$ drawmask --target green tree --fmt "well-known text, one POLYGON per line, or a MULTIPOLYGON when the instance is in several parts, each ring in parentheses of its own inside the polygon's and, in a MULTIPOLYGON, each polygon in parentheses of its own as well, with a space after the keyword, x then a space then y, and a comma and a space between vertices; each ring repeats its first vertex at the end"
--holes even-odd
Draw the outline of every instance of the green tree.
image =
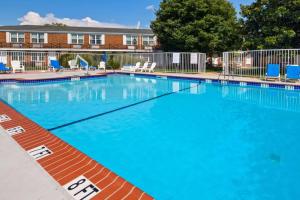
POLYGON ((241 8, 241 15, 242 17, 244 41, 243 46, 244 48, 255 49, 280 48, 300 48, 300 0, 257 0, 257 1, 248 6, 242 5, 241 8))
POLYGON ((226 0, 163 0, 160 5, 159 9, 156 13, 156 20, 152 22, 151 27, 154 32, 157 36, 163 50, 168 51, 199 51, 211 54, 216 53, 220 53, 226 50, 234 50, 239 48, 239 36, 238 31, 239 29, 235 10, 231 3, 226 0))

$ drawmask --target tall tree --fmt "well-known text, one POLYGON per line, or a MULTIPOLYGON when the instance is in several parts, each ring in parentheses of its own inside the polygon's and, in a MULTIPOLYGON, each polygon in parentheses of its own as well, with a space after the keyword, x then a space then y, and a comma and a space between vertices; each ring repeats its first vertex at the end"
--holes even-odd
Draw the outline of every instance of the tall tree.
POLYGON ((278 48, 300 48, 300 0, 257 0, 257 1, 247 6, 241 6, 241 13, 243 26, 244 36, 243 48, 255 49, 278 48))
POLYGON ((235 8, 226 0, 163 0, 160 5, 159 9, 156 13, 156 20, 152 22, 151 27, 154 32, 157 36, 163 50, 168 51, 199 51, 211 54, 218 53, 228 50, 233 50, 239 47, 238 23, 237 22, 235 8))

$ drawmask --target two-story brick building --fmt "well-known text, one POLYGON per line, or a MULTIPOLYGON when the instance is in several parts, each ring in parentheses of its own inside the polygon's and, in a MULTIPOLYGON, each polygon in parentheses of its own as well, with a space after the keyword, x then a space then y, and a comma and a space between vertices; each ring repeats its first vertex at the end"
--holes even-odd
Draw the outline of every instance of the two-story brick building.
POLYGON ((19 51, 19 50, 26 51, 66 51, 71 52, 73 51, 82 52, 152 52, 157 46, 156 38, 150 29, 108 28, 87 27, 51 26, 21 25, 19 26, 0 26, 0 50, 19 51))
POLYGON ((139 53, 155 51, 157 46, 156 38, 150 29, 109 28, 85 27, 55 26, 47 25, 43 26, 29 25, 21 25, 19 26, 0 26, 0 62, 1 62, 10 66, 12 61, 19 61, 25 66, 26 70, 36 70, 47 69, 48 66, 51 59, 57 59, 64 54, 70 54, 74 55, 78 53, 95 54, 123 52, 134 52, 139 53))

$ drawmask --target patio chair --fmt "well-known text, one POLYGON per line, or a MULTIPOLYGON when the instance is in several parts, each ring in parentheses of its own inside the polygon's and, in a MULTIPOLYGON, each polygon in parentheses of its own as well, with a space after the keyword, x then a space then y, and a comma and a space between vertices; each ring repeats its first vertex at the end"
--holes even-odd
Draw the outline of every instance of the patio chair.
POLYGON ((137 62, 135 66, 128 65, 124 65, 121 69, 123 71, 134 71, 132 70, 136 71, 134 70, 138 68, 141 66, 141 62, 137 62))
POLYGON ((58 60, 50 60, 50 67, 51 67, 53 71, 59 71, 64 69, 65 68, 61 66, 58 60))
POLYGON ((141 71, 141 72, 147 69, 149 65, 149 62, 145 62, 143 66, 141 66, 134 70, 136 71, 134 72, 141 71))
POLYGON ((98 70, 99 68, 101 70, 102 68, 105 72, 106 68, 106 63, 103 61, 101 61, 98 66, 98 70))
POLYGON ((141 62, 137 62, 135 66, 131 66, 130 69, 131 72, 135 72, 137 69, 141 67, 141 62))
POLYGON ((7 67, 5 64, 1 63, 0 64, 0 72, 9 73, 12 71, 11 68, 7 67))
POLYGON ((272 79, 278 79, 279 81, 280 77, 280 65, 278 64, 268 64, 267 67, 267 71, 266 75, 265 80, 272 79))
POLYGON ((72 59, 74 60, 70 60, 69 59, 68 64, 70 67, 70 69, 79 69, 78 62, 77 64, 77 59, 72 59))
POLYGON ((300 66, 296 65, 288 65, 286 68, 286 73, 285 78, 286 82, 288 80, 300 80, 300 66))
POLYGON ((155 62, 153 62, 150 67, 144 70, 146 72, 150 72, 148 73, 153 72, 154 72, 154 70, 156 67, 157 63, 155 62))
POLYGON ((93 66, 88 66, 90 65, 86 62, 80 59, 80 63, 79 61, 80 65, 80 68, 84 70, 96 70, 97 68, 93 66))
POLYGON ((11 61, 11 65, 13 73, 15 73, 17 71, 21 72, 25 72, 25 68, 23 65, 22 66, 20 61, 11 61))

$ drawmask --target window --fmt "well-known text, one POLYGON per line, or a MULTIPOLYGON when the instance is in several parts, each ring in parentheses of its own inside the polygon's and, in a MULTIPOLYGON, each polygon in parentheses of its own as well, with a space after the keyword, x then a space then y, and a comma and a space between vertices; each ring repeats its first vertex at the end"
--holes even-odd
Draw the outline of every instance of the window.
POLYGON ((11 35, 11 42, 14 43, 24 43, 24 33, 12 32, 11 35))
POLYGON ((90 35, 90 44, 93 45, 101 45, 102 43, 102 35, 96 34, 92 34, 94 35, 90 35))
POLYGON ((44 33, 31 33, 31 42, 34 43, 44 43, 44 33))
POLYGON ((45 57, 44 53, 32 53, 32 61, 43 62, 44 62, 45 58, 45 57))
POLYGON ((137 45, 138 41, 138 37, 135 35, 126 35, 126 45, 137 45))
POLYGON ((71 40, 72 44, 83 44, 84 42, 84 35, 82 34, 71 34, 71 40))
POLYGON ((143 36, 143 45, 146 46, 153 46, 154 44, 154 36, 143 36))
POLYGON ((24 60, 24 52, 12 52, 12 61, 19 61, 23 62, 24 60))

